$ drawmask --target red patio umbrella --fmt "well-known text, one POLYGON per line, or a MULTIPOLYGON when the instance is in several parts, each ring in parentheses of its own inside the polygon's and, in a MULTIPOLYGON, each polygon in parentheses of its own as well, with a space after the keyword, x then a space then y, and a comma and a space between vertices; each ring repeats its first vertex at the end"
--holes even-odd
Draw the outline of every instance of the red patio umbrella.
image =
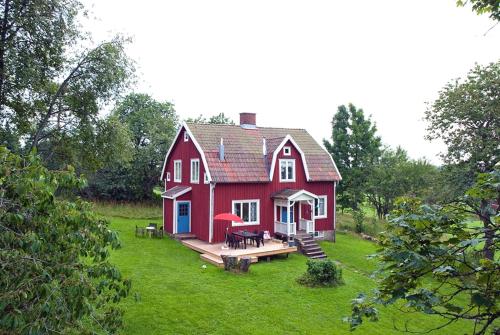
POLYGON ((214 218, 214 220, 233 221, 241 223, 243 223, 243 220, 238 216, 234 214, 230 213, 219 213, 221 214, 217 214, 214 218))

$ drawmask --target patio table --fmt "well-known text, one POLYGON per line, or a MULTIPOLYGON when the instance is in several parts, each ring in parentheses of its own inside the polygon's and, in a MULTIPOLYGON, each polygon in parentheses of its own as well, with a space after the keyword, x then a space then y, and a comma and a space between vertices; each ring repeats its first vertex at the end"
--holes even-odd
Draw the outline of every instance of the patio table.
MULTIPOLYGON (((240 231, 236 232, 233 232, 234 235, 243 238, 244 243, 244 247, 246 250, 247 245, 246 241, 248 240, 246 239, 251 239, 255 240, 259 235, 257 234, 245 231, 240 231)), ((258 244, 257 247, 259 247, 258 244)))
POLYGON ((150 238, 151 237, 152 237, 153 232, 157 229, 156 228, 151 226, 147 226, 149 227, 145 227, 146 230, 150 238))

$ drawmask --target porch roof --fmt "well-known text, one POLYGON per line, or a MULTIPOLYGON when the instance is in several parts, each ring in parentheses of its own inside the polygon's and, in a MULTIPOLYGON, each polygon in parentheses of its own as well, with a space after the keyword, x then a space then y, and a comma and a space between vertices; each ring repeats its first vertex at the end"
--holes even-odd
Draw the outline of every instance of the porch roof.
POLYGON ((191 187, 187 186, 175 186, 162 193, 162 198, 174 199, 178 197, 191 191, 192 189, 191 187))
POLYGON ((300 200, 309 200, 318 199, 318 196, 314 194, 303 189, 284 189, 280 191, 275 193, 271 196, 271 198, 291 201, 300 200))

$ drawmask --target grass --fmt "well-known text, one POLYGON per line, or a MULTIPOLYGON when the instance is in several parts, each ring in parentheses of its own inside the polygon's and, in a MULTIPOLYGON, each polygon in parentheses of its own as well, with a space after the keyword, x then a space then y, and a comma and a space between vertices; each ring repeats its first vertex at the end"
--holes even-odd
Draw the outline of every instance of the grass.
MULTIPOLYGON (((350 314, 350 301, 360 292, 368 292, 376 286, 369 274, 376 265, 365 257, 375 251, 376 245, 351 234, 337 234, 337 243, 321 242, 322 246, 329 257, 342 263, 345 285, 335 288, 309 288, 299 285, 295 279, 306 271, 306 258, 299 254, 293 254, 287 259, 276 258, 270 261, 251 265, 250 273, 237 275, 226 272, 202 261, 197 253, 168 238, 161 240, 134 237, 134 225, 145 225, 151 221, 162 222, 150 219, 157 213, 156 209, 143 209, 147 219, 138 218, 141 209, 135 207, 121 211, 97 204, 97 209, 102 213, 118 213, 121 217, 108 216, 111 222, 111 228, 118 232, 123 244, 121 249, 112 252, 111 261, 119 266, 124 276, 132 279, 133 286, 131 295, 120 303, 125 311, 123 334, 349 334, 348 325, 341 321, 342 317, 350 314), (134 217, 124 218, 125 213, 134 217)), ((369 322, 361 326, 355 334, 401 334, 393 328, 393 321, 402 327, 405 320, 411 319, 410 324, 411 330, 420 330, 439 325, 443 320, 436 317, 419 314, 404 314, 392 308, 381 308, 381 320, 376 323, 369 322)), ((441 330, 438 334, 459 334, 470 333, 471 325, 467 323, 458 323, 441 330)))
POLYGON ((162 211, 161 202, 157 204, 153 202, 149 203, 133 203, 123 202, 103 201, 98 202, 93 202, 95 212, 107 217, 115 217, 138 219, 162 219, 162 211))

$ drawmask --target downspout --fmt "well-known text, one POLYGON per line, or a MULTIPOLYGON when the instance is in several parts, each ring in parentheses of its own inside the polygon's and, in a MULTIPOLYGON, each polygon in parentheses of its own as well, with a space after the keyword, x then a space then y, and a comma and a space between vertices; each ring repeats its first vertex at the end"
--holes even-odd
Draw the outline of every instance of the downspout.
POLYGON ((214 207, 214 198, 215 184, 214 182, 210 182, 210 192, 209 196, 210 200, 209 209, 209 243, 213 243, 213 227, 214 207))
POLYGON ((333 241, 335 244, 336 240, 336 190, 337 182, 334 182, 333 199, 334 204, 333 211, 334 209, 333 218, 333 241))

